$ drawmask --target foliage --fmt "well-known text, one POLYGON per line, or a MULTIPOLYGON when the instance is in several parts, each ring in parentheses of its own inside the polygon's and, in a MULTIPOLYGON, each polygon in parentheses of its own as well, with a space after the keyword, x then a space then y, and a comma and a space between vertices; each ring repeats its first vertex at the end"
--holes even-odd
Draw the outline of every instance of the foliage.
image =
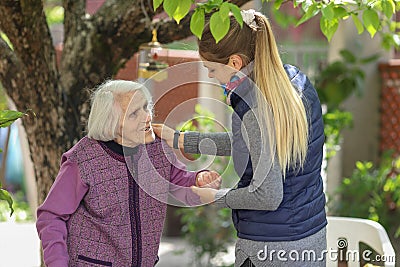
POLYGON ((372 62, 378 60, 378 55, 375 55, 360 59, 348 50, 340 50, 341 59, 333 62, 321 70, 321 71, 316 79, 315 84, 321 102, 327 104, 328 110, 334 110, 340 108, 340 104, 352 94, 355 92, 359 95, 362 95, 362 86, 365 76, 364 72, 362 68, 364 65, 372 62))
MULTIPOLYGON (((203 3, 198 3, 196 9, 191 18, 190 26, 191 32, 201 40, 201 37, 205 22, 205 14, 213 12, 210 19, 210 26, 211 32, 217 43, 226 35, 230 27, 229 16, 229 12, 231 12, 242 27, 243 21, 239 7, 231 3, 220 0, 210 0, 203 3)), ((186 16, 189 13, 192 2, 191 0, 174 1, 170 0, 153 0, 154 9, 156 9, 162 4, 165 11, 169 16, 175 19, 178 24, 182 18, 186 16)))
MULTIPOLYGON (((365 30, 370 34, 371 38, 378 32, 383 36, 383 46, 387 49, 400 46, 400 36, 397 31, 400 29, 400 24, 391 20, 396 11, 400 11, 400 1, 396 0, 337 0, 333 1, 303 0, 276 0, 273 4, 275 9, 279 10, 284 3, 292 3, 295 8, 299 8, 303 13, 302 17, 296 20, 296 26, 297 26, 320 14, 320 29, 329 42, 336 31, 341 20, 351 19, 357 29, 358 34, 362 34, 365 30)), ((205 17, 207 13, 213 13, 210 19, 210 25, 211 31, 217 43, 225 36, 229 29, 228 13, 232 13, 241 26, 243 22, 239 9, 236 5, 223 0, 209 0, 204 2, 198 3, 191 18, 190 26, 192 33, 200 39, 204 25, 205 17)), ((168 15, 179 23, 181 19, 189 13, 192 2, 192 0, 153 0, 154 10, 162 5, 168 15)), ((262 2, 271 2, 271 0, 262 0, 262 2)))
MULTIPOLYGON (((211 266, 211 260, 216 258, 220 252, 226 252, 227 244, 234 242, 234 235, 235 231, 231 219, 231 209, 219 209, 213 205, 207 205, 194 208, 183 208, 176 211, 181 217, 181 221, 183 225, 182 230, 184 237, 193 248, 195 256, 194 262, 200 266, 204 266, 201 263, 205 258, 207 262, 207 266, 211 266)), ((195 105, 195 114, 194 119, 177 128, 183 131, 193 131, 200 130, 203 132, 216 132, 216 126, 214 118, 214 114, 204 109, 199 105, 195 105)), ((231 161, 227 162, 225 157, 216 157, 209 169, 215 170, 220 173, 223 179, 223 187, 230 187, 239 179, 234 171, 231 161)), ((208 159, 202 155, 195 155, 202 163, 208 159)))
POLYGON ((183 224, 182 231, 184 237, 193 248, 194 254, 195 256, 194 263, 202 267, 202 261, 205 257, 209 267, 211 260, 221 252, 227 252, 227 244, 233 243, 234 237, 234 231, 231 219, 231 210, 226 208, 222 209, 218 209, 214 206, 202 206, 194 208, 180 208, 177 212, 181 217, 181 221, 183 224))
MULTIPOLYGON (((11 125, 14 121, 26 115, 26 113, 10 110, 0 110, 0 127, 7 127, 11 125)), ((6 201, 8 204, 9 209, 11 210, 10 215, 11 217, 14 211, 13 204, 13 200, 10 194, 7 190, 3 189, 2 190, 2 185, 0 182, 0 200, 6 201)), ((0 152, 2 152, 1 148, 0 152)))
POLYGON ((400 235, 400 158, 393 158, 393 152, 386 152, 383 156, 379 166, 374 167, 372 162, 357 162, 356 167, 351 176, 343 180, 341 185, 337 189, 336 194, 342 201, 328 204, 333 214, 340 216, 345 216, 367 218, 379 222, 389 233, 393 233, 397 239, 400 235))
POLYGON ((64 19, 64 9, 63 7, 59 5, 54 5, 56 6, 50 6, 45 9, 46 18, 48 25, 63 23, 64 19))
POLYGON ((14 194, 13 195, 13 210, 14 208, 13 216, 9 216, 9 208, 5 202, 0 202, 0 222, 5 222, 11 220, 15 220, 16 222, 20 222, 33 221, 33 216, 29 204, 24 198, 24 193, 20 191, 14 194))
POLYGON ((341 139, 342 139, 341 133, 343 129, 347 128, 352 126, 352 113, 344 111, 337 109, 336 110, 323 114, 325 140, 326 153, 325 158, 327 161, 333 157, 340 148, 341 139))

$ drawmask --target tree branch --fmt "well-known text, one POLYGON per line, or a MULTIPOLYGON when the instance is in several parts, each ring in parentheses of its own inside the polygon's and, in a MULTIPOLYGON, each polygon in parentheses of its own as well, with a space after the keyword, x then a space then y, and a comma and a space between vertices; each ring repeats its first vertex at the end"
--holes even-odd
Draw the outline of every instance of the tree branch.
POLYGON ((2 14, 0 17, 0 30, 7 35, 10 41, 14 46, 17 42, 17 39, 21 33, 17 30, 22 23, 21 16, 22 18, 19 2, 20 1, 6 0, 4 1, 0 1, 0 14, 2 14))
MULTIPOLYGON (((140 33, 144 31, 145 25, 143 19, 144 15, 140 13, 139 5, 137 1, 115 0, 109 0, 92 16, 87 16, 81 23, 78 18, 70 23, 76 23, 68 28, 80 27, 79 31, 71 32, 72 39, 67 38, 64 47, 60 73, 62 77, 63 88, 69 88, 71 91, 66 93, 79 102, 86 98, 80 97, 83 83, 90 88, 102 81, 106 77, 112 77, 118 70, 122 64, 121 62, 127 61, 134 53, 134 48, 140 38, 140 33), (101 55, 100 60, 97 55, 101 55)), ((66 8, 65 13, 75 12, 66 8)))
MULTIPOLYGON (((71 37, 73 38, 76 34, 77 35, 82 28, 86 28, 84 21, 86 4, 86 0, 63 0, 63 6, 65 11, 64 14, 64 44, 68 42, 71 37)), ((68 44, 64 49, 69 50, 68 44)))
MULTIPOLYGON (((151 29, 148 28, 152 17, 147 18, 141 7, 141 2, 146 0, 136 0, 132 1, 120 0, 115 0, 113 1, 108 1, 99 11, 95 19, 95 24, 99 31, 103 33, 106 37, 106 44, 112 52, 110 56, 111 62, 115 65, 112 69, 117 69, 121 62, 128 59, 137 51, 140 44, 144 42, 148 42, 151 37, 151 29)), ((148 13, 152 12, 147 5, 146 12, 148 13)))
MULTIPOLYGON (((2 4, 5 13, 2 13, 3 22, 1 27, 8 37, 13 45, 15 53, 19 56, 26 65, 33 62, 31 57, 32 55, 43 56, 43 58, 49 59, 50 55, 43 55, 43 51, 50 51, 52 47, 52 41, 43 10, 42 0, 18 0, 16 1, 6 1, 6 5, 2 4)), ((51 62, 45 62, 49 65, 52 65, 51 62)))

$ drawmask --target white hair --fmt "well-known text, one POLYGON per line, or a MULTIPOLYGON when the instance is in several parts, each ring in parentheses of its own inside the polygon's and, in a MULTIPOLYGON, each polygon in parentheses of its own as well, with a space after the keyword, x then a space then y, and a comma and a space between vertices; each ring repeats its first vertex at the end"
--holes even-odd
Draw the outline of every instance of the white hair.
POLYGON ((108 80, 96 88, 91 97, 91 108, 88 120, 88 137, 94 139, 102 141, 108 141, 116 139, 116 132, 120 118, 123 114, 122 109, 117 101, 115 96, 118 94, 123 94, 140 90, 144 95, 149 103, 151 102, 151 96, 147 89, 141 84, 136 82, 123 80, 108 80))

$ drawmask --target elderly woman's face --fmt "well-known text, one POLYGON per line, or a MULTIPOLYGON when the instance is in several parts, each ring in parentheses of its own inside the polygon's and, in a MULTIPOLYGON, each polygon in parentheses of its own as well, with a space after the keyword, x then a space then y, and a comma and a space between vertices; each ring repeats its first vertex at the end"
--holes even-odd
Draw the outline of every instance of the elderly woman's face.
POLYGON ((153 130, 151 126, 151 114, 149 108, 149 104, 144 94, 140 91, 133 92, 116 96, 120 104, 123 111, 123 115, 120 120, 120 132, 122 140, 121 145, 133 147, 142 144, 149 143, 155 140, 155 136, 153 130))

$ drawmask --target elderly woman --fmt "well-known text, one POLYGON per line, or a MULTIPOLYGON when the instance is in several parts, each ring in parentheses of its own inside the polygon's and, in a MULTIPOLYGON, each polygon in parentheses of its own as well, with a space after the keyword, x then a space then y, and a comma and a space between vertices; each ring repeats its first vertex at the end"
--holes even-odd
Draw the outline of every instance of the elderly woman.
POLYGON ((86 266, 154 266, 158 260, 158 251, 169 195, 185 205, 200 204, 199 198, 189 188, 194 185, 219 188, 222 178, 216 173, 211 171, 193 172, 186 171, 184 165, 178 161, 172 150, 154 135, 151 124, 150 101, 149 94, 143 86, 135 82, 114 80, 103 83, 93 94, 92 105, 88 121, 88 134, 62 156, 59 173, 45 201, 37 210, 37 230, 43 246, 45 264, 49 267, 86 266))

